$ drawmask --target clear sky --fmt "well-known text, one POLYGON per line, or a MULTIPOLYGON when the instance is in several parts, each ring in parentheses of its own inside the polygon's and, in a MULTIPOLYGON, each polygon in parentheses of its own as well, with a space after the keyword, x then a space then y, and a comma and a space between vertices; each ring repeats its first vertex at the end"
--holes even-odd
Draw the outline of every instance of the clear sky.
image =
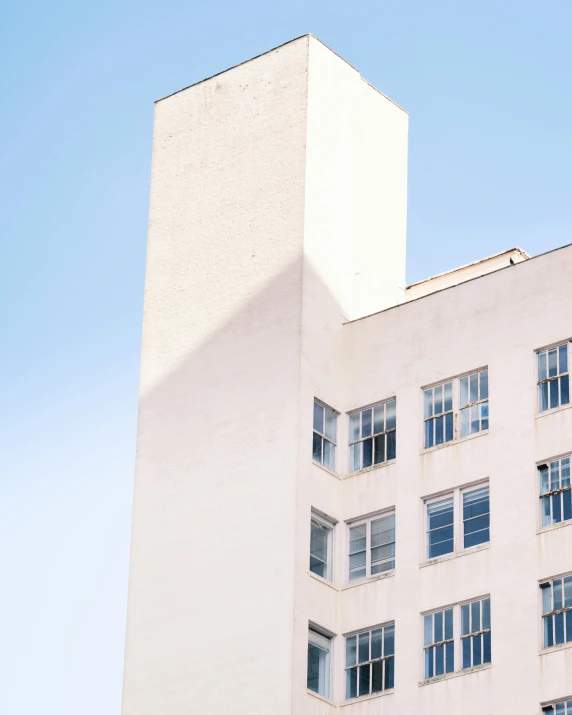
POLYGON ((567 0, 482 0, 478 3, 410 0, 324 0, 183 2, 179 0, 0 1, 1 134, 0 243, 1 336, 0 369, 0 713, 19 715, 120 715, 120 706, 148 194, 154 100, 310 31, 360 70, 364 77, 410 112, 410 180, 408 236, 408 281, 412 282, 515 245, 535 254, 572 242, 572 4, 567 0))

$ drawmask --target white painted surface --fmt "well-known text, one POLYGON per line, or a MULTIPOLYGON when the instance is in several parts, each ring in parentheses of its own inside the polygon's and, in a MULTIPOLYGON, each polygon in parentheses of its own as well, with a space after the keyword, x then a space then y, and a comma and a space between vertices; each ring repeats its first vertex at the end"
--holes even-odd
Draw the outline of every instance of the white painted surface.
POLYGON ((404 300, 407 115, 361 79, 357 72, 313 38, 305 37, 157 103, 156 110, 123 715, 321 715, 339 709, 352 715, 457 715, 502 715, 539 712, 539 702, 572 694, 572 648, 539 656, 538 580, 572 570, 572 525, 537 535, 536 461, 572 450, 572 408, 536 418, 534 349, 570 337, 572 247, 566 248, 398 306, 404 300), (491 668, 421 686, 421 612, 487 594, 491 596, 493 660, 491 668), (423 497, 485 477, 491 479, 491 547, 432 565, 423 565, 423 497), (485 365, 489 367, 491 422, 489 433, 426 453, 422 450, 422 386, 485 365), (392 693, 364 701, 344 702, 344 633, 390 621, 396 622, 396 687, 392 693), (388 507, 397 509, 396 575, 346 587, 347 529, 344 521, 388 507), (397 395, 397 462, 349 476, 347 411, 397 395), (332 699, 330 704, 306 692, 307 623, 311 621, 334 633, 332 699), (311 462, 312 404, 315 396, 340 411, 336 476, 311 462), (329 585, 308 574, 311 507, 339 520, 334 533, 334 582, 329 585), (394 306, 353 323, 344 321, 394 306))

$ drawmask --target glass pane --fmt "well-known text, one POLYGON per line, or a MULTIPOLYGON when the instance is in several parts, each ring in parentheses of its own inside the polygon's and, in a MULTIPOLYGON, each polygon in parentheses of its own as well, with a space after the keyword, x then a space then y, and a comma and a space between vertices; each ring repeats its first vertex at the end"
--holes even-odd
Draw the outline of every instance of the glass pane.
POLYGON ((555 461, 550 463, 550 478, 551 490, 555 491, 555 490, 559 489, 560 483, 560 471, 559 467, 560 465, 559 461, 555 461))
POLYGON ((483 663, 491 663, 491 632, 489 631, 483 634, 483 663))
POLYGON ((444 665, 444 655, 445 651, 444 646, 442 644, 435 647, 435 676, 441 675, 445 672, 444 665))
POLYGON ((434 666, 433 662, 434 648, 430 647, 425 649, 425 677, 430 678, 434 677, 434 666))
POLYGON ((371 632, 371 659, 374 660, 382 657, 382 637, 383 629, 376 629, 371 632))
POLYGON ((371 436, 372 432, 372 412, 371 408, 366 410, 362 411, 362 432, 361 437, 367 437, 371 436))
POLYGON ((307 688, 325 697, 329 697, 329 639, 310 631, 309 633, 308 654, 307 677, 307 688))
POLYGON ((433 529, 453 524, 453 497, 448 497, 444 499, 427 504, 428 529, 433 529))
POLYGON ((320 649, 314 645, 309 643, 308 646, 307 682, 307 688, 312 691, 318 693, 320 692, 320 649))
POLYGON ((314 401, 313 424, 313 429, 321 433, 324 433, 324 408, 320 405, 314 401))
POLYGON ((482 604, 482 630, 490 629, 491 625, 490 616, 490 598, 486 598, 488 599, 483 599, 482 604))
POLYGON ((549 401, 550 410, 559 406, 559 398, 558 379, 548 381, 549 391, 549 401))
POLYGON ((434 642, 433 637, 432 625, 433 625, 433 615, 425 615, 424 618, 424 645, 429 645, 434 642))
POLYGON ((476 433, 480 431, 480 405, 475 405, 470 408, 471 433, 476 433))
POLYGON ((556 715, 566 715, 565 712, 565 703, 559 703, 555 705, 556 711, 556 715))
POLYGON ((542 522, 542 526, 546 526, 551 524, 551 511, 550 506, 551 500, 550 496, 546 496, 541 499, 541 508, 542 522))
POLYGON ((568 372, 567 359, 567 344, 559 346, 559 374, 566 373, 568 372))
POLYGON ((565 616, 566 642, 572 642, 572 610, 565 611, 565 616))
POLYGON ((489 406, 488 402, 481 403, 480 407, 481 415, 481 430, 485 430, 489 429, 489 406))
POLYGON ((470 376, 470 399, 471 403, 478 401, 479 397, 478 396, 478 373, 470 376))
POLYGON ((553 523, 558 523, 562 520, 561 507, 561 497, 559 493, 552 495, 552 517, 553 523))
POLYGON ((374 408, 374 433, 378 433, 383 432, 385 428, 384 425, 384 405, 381 405, 374 408))
POLYGON ((468 377, 464 377, 460 379, 460 406, 463 407, 468 404, 469 400, 468 385, 468 377))
POLYGON ((471 632, 470 627, 470 604, 463 604, 461 607, 461 634, 466 635, 471 632))
POLYGON ((436 643, 440 642, 444 640, 443 636, 444 634, 443 612, 441 611, 434 614, 434 638, 436 643))
POLYGON ((446 643, 446 672, 449 673, 454 671, 454 644, 451 640, 451 642, 446 643))
POLYGON ((558 372, 557 367, 557 349, 555 348, 548 351, 548 377, 552 377, 556 376, 558 372))
POLYGON ((564 583, 564 608, 572 608, 572 576, 568 576, 563 579, 564 583))
POLYGON ((436 558, 454 551, 453 527, 448 527, 430 533, 430 536, 428 552, 428 558, 436 558), (435 543, 432 543, 433 540, 439 540, 435 543))
POLYGON ((424 417, 428 418, 433 416, 433 389, 429 389, 424 391, 424 417))
POLYGON ((543 618, 544 624, 544 647, 546 648, 550 647, 554 645, 553 626, 552 620, 552 616, 546 616, 543 618))
POLYGON ((373 440, 374 446, 374 463, 377 464, 383 463, 385 460, 385 442, 386 434, 381 434, 375 436, 373 440))
POLYGON ((453 430, 454 419, 452 411, 445 416, 445 441, 448 442, 453 440, 454 437, 453 430))
POLYGON ((563 520, 568 520, 572 519, 572 490, 568 489, 562 493, 563 509, 563 520))
POLYGON ((477 635, 472 637, 473 661, 473 666, 482 665, 482 642, 481 635, 477 635))
POLYGON ((539 467, 540 485, 540 494, 542 495, 548 493, 549 489, 549 471, 547 465, 543 465, 539 467))
POLYGON ((394 625, 384 627, 384 657, 394 654, 395 636, 395 629, 394 625))
POLYGON ((453 383, 449 382, 444 385, 444 411, 446 412, 452 410, 452 389, 453 383))
POLYGON ((471 632, 475 633, 481 630, 480 609, 480 601, 476 601, 471 604, 471 632))
POLYGON ((480 372, 480 399, 483 400, 488 398, 488 370, 480 372))
POLYGON ((471 668, 471 638, 467 637, 462 639, 462 669, 471 668))
POLYGON ((314 432, 313 435, 313 448, 312 455, 314 460, 321 463, 322 459, 322 437, 314 432))
POLYGON ((437 415, 441 414, 443 411, 443 386, 438 386, 433 389, 434 395, 434 414, 437 415))
POLYGON ((335 470, 335 449, 334 445, 330 442, 324 438, 323 443, 324 455, 323 464, 329 469, 333 471, 335 470))
POLYGON ((346 638, 346 666, 351 666, 356 664, 356 652, 357 640, 355 635, 346 638))
POLYGON ((434 420, 430 419, 425 422, 425 448, 431 448, 434 444, 433 430, 433 426, 434 420))
POLYGON ((392 460, 396 458, 396 430, 391 432, 387 433, 386 438, 387 436, 387 460, 392 460))
POLYGON ((358 662, 362 663, 366 662, 370 660, 369 646, 370 640, 370 636, 369 632, 365 633, 359 634, 358 639, 358 662))
POLYGON ((443 443, 444 439, 444 429, 443 431, 444 423, 443 416, 439 416, 434 419, 435 427, 435 444, 438 445, 443 443))
POLYGON ((570 458, 568 457, 561 460, 561 484, 562 488, 570 486, 570 458))
POLYGON ((392 400, 386 404, 386 430, 395 429, 396 425, 396 401, 392 400))
POLYGON ((549 584, 541 586, 543 613, 544 614, 550 613, 552 611, 552 607, 551 588, 549 584))
POLYGON ((553 610, 560 610, 563 606, 563 602, 562 598, 563 594, 562 585, 562 579, 558 579, 553 581, 553 610))
POLYGON ((352 668, 346 671, 346 699, 357 697, 357 668, 352 668))
POLYGON ((358 696, 366 695, 370 693, 370 664, 359 667, 359 685, 358 696))
POLYGON ((362 525, 350 528, 350 554, 365 550, 366 546, 366 535, 367 525, 363 524, 362 525))
POLYGON ((352 472, 361 469, 361 443, 359 442, 350 446, 350 469, 352 472))
POLYGON ((384 689, 394 689, 394 675, 395 661, 393 657, 387 659, 384 664, 385 670, 385 676, 384 689))
POLYGON ((370 437, 362 442, 362 467, 365 468, 371 466, 373 462, 373 441, 370 437))
POLYGON ((542 411, 549 409, 548 392, 548 383, 544 382, 539 385, 539 410, 542 411))
POLYGON ((488 514, 489 510, 489 486, 463 492, 463 519, 466 520, 488 514))
POLYGON ((546 352, 542 352, 538 354, 538 381, 545 380, 547 377, 547 371, 546 352))
POLYGON ((556 613, 554 617, 555 644, 561 644, 565 642, 564 633, 564 612, 556 613))
POLYGON ((453 609, 447 609, 445 612, 445 640, 453 639, 453 609))
POLYGON ((372 686, 371 691, 372 693, 379 692, 383 690, 383 662, 382 660, 372 663, 372 686))
POLYGON ((365 569, 366 561, 366 553, 367 552, 364 551, 351 555, 350 556, 350 569, 353 570, 361 568, 365 569))
POLYGON ((351 581, 361 579, 366 577, 366 569, 365 568, 361 569, 351 570, 349 576, 349 580, 351 581))
POLYGON ((337 441, 336 440, 336 416, 334 412, 326 408, 325 413, 325 436, 333 442, 337 441))
POLYGON ((350 415, 350 442, 353 442, 359 439, 360 435, 360 412, 354 413, 350 415))
POLYGON ((467 407, 460 410, 460 436, 463 437, 467 436, 470 432, 469 430, 470 426, 469 417, 470 412, 470 408, 467 407))
POLYGON ((564 405, 569 404, 570 400, 569 393, 569 376, 567 375, 560 378, 560 404, 564 405))

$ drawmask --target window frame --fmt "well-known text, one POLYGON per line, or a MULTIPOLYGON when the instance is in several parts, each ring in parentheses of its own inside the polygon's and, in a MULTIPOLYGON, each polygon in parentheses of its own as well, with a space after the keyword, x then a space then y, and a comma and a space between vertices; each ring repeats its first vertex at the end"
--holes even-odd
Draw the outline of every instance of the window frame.
MULTIPOLYGON (((320 697, 328 700, 332 700, 333 690, 333 680, 332 676, 334 663, 334 643, 335 635, 312 622, 308 622, 307 649, 311 644, 311 633, 315 634, 318 638, 326 639, 329 643, 328 657, 325 676, 326 680, 326 695, 309 687, 308 682, 308 674, 309 658, 307 652, 307 691, 320 697)), ((312 643, 316 647, 321 647, 316 643, 312 643)))
MULTIPOLYGON (((474 438, 488 433, 490 429, 490 412, 489 408, 490 398, 490 381, 489 366, 485 365, 421 387, 421 408, 423 417, 422 421, 421 452, 429 452, 462 441, 474 438), (451 409, 440 412, 436 416, 452 414, 452 439, 436 444, 436 426, 433 424, 433 442, 432 446, 426 446, 426 423, 435 418, 434 407, 431 415, 426 416, 426 392, 452 383, 451 396, 451 409), (472 407, 487 404, 487 427, 461 436, 461 411, 472 407), (478 375, 479 399, 461 407, 461 381, 465 378, 469 378, 469 385, 471 375, 478 375), (487 371, 487 398, 480 398, 481 373, 487 371)), ((443 408, 445 408, 445 394, 443 389, 443 408)), ((483 418, 482 413, 479 417, 479 424, 482 424, 483 418)), ((444 421, 443 432, 444 437, 446 432, 446 425, 444 421)))
POLYGON ((453 558, 463 554, 484 549, 490 545, 491 539, 491 494, 489 477, 478 481, 422 498, 423 510, 423 554, 422 563, 430 564, 441 559, 453 558), (463 495, 485 487, 489 488, 489 509, 488 513, 489 519, 489 540, 465 548, 464 543, 465 534, 464 529, 465 522, 463 507, 463 495), (448 498, 453 498, 453 550, 441 555, 430 557, 429 552, 428 506, 443 501, 448 498))
POLYGON ((310 517, 310 538, 309 561, 309 571, 312 575, 329 583, 334 583, 334 557, 335 529, 337 521, 331 517, 313 508, 312 507, 310 517), (327 576, 322 576, 311 570, 312 546, 311 537, 312 522, 315 522, 323 528, 328 530, 328 559, 326 562, 326 568, 327 576))
MULTIPOLYGON (((462 607, 487 600, 489 601, 489 611, 490 627, 486 630, 492 634, 492 614, 490 594, 485 594, 477 597, 425 611, 420 614, 421 643, 420 666, 422 683, 428 683, 437 682, 464 672, 468 673, 478 669, 492 667, 492 648, 490 661, 464 668, 463 663, 462 640, 462 607), (442 674, 426 677, 426 658, 425 653, 428 648, 433 648, 451 641, 451 638, 425 645, 425 618, 441 612, 444 614, 447 610, 452 610, 453 632, 453 670, 446 672, 446 648, 444 652, 444 670, 442 674)), ((445 615, 443 621, 443 636, 446 636, 445 625, 445 615)), ((433 666, 435 670, 435 655, 433 655, 433 666)), ((472 633, 464 638, 472 637, 472 633)), ((434 619, 432 627, 434 633, 434 619)), ((482 605, 480 610, 482 614, 482 605)))
POLYGON ((376 468, 393 463, 396 459, 397 402, 396 395, 375 403, 354 409, 347 413, 348 417, 348 473, 353 475, 365 470, 376 468), (352 469, 352 447, 359 444, 361 445, 366 441, 372 439, 372 461, 370 465, 363 466, 363 446, 360 450, 360 467, 356 469, 352 469), (384 436, 384 460, 380 462, 375 462, 375 437, 384 436), (363 411, 372 410, 371 435, 361 436, 363 425, 363 411), (375 409, 384 406, 384 429, 380 432, 375 432, 375 409), (390 429, 386 429, 387 419, 387 406, 394 402, 394 420, 395 426, 390 429), (359 415, 359 426, 360 438, 352 440, 352 419, 355 415, 359 415), (388 451, 387 447, 390 433, 394 435, 394 456, 390 459, 387 458, 388 451))
POLYGON ((541 704, 541 715, 572 715, 572 693, 570 696, 549 701, 541 704), (556 709, 557 705, 564 705, 563 712, 558 713, 556 709), (550 713, 549 708, 553 708, 550 713))
POLYGON ((390 621, 385 623, 344 634, 344 703, 355 702, 395 690, 395 621, 390 621), (393 660, 392 687, 382 687, 381 690, 373 691, 373 663, 382 662, 382 682, 385 686, 386 674, 386 664, 388 660, 393 660), (359 674, 359 667, 370 665, 369 688, 369 693, 359 694, 360 679, 359 674), (369 660, 359 662, 359 635, 369 634, 368 644, 369 660), (381 654, 379 658, 372 658, 372 632, 382 630, 381 639, 381 654), (348 672, 355 669, 357 671, 356 680, 356 695, 348 698, 348 672), (356 639, 355 652, 355 663, 348 665, 348 641, 351 637, 356 639), (387 628, 393 628, 393 652, 388 655, 385 654, 387 628))
POLYGON ((565 580, 568 579, 570 583, 570 591, 572 592, 572 571, 539 580, 540 642, 540 648, 541 652, 548 652, 567 647, 572 647, 572 593, 570 595, 570 601, 568 607, 566 604, 566 587, 565 580), (562 581, 562 608, 554 609, 554 587, 553 585, 555 581, 562 581), (564 640, 560 643, 556 643, 555 632, 555 616, 562 613, 562 624, 564 640), (547 612, 544 611, 544 597, 543 592, 547 584, 550 585, 551 592, 550 596, 551 600, 552 610, 547 612), (546 645, 546 637, 545 618, 552 617, 552 645, 546 645), (568 631, 569 639, 565 638, 568 631))
MULTIPOLYGON (((534 351, 535 359, 534 371, 536 386, 536 414, 540 416, 553 413, 557 411, 571 406, 572 402, 570 394, 570 379, 571 375, 570 370, 570 363, 572 350, 570 346, 572 342, 572 338, 567 338, 537 349, 534 351), (539 356, 543 353, 547 353, 552 350, 558 350, 561 346, 566 346, 567 364, 567 372, 559 372, 554 376, 540 379, 540 375, 539 356), (551 407, 541 410, 541 385, 555 380, 559 381, 558 387, 559 403, 556 407, 551 407), (567 403, 561 404, 561 387, 560 378, 568 375, 568 392, 569 398, 567 403)), ((558 353, 558 370, 560 366, 560 356, 558 353)), ((550 403, 550 388, 548 391, 548 400, 550 403)), ((546 369, 548 373, 549 368, 547 359, 546 369)))
POLYGON ((536 462, 536 492, 539 500, 538 515, 538 529, 542 531, 560 527, 572 524, 572 452, 556 456, 536 462), (562 462, 569 459, 569 485, 562 488, 562 462), (559 488, 552 491, 552 465, 559 462, 559 488), (560 514, 562 518, 558 521, 553 521, 554 496, 559 495, 560 514), (543 502, 548 499, 550 511, 550 523, 544 524, 544 509, 543 502), (548 491, 542 493, 542 468, 548 469, 547 479, 548 491), (571 503, 570 514, 569 518, 564 518, 566 511, 566 502, 571 503), (568 499, 565 497, 568 492, 568 499))
POLYGON ((332 472, 336 472, 337 462, 337 454, 338 436, 339 428, 338 419, 340 412, 318 398, 314 396, 313 405, 312 439, 314 442, 314 435, 318 435, 321 440, 321 459, 317 460, 314 456, 314 446, 312 443, 312 462, 332 472), (326 434, 326 412, 333 413, 335 420, 335 434, 333 439, 326 434), (324 461, 324 440, 333 446, 333 466, 328 466, 324 461), (324 431, 318 431, 315 426, 315 408, 316 404, 324 410, 322 425, 324 431))
POLYGON ((373 579, 381 578, 395 573, 396 549, 396 509, 392 507, 375 513, 356 518, 346 521, 347 528, 345 562, 346 563, 345 572, 346 585, 353 585, 373 579), (393 557, 394 565, 392 569, 388 569, 377 573, 371 574, 371 554, 372 548, 378 548, 371 546, 371 523, 379 519, 390 516, 394 516, 394 541, 383 545, 394 543, 394 553, 393 557), (366 575, 362 577, 351 579, 350 561, 351 553, 351 528, 366 525, 366 575))

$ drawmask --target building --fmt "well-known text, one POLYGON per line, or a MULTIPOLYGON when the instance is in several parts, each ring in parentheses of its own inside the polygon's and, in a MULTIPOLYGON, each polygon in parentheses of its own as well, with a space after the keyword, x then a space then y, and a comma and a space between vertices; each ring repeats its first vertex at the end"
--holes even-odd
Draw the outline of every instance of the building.
POLYGON ((122 715, 328 715, 339 709, 348 715, 506 715, 543 713, 572 715, 572 507, 569 475, 572 432, 569 386, 572 246, 531 258, 517 248, 411 286, 405 284, 407 114, 361 78, 356 70, 314 38, 307 35, 157 102, 153 151, 133 532, 122 715))

